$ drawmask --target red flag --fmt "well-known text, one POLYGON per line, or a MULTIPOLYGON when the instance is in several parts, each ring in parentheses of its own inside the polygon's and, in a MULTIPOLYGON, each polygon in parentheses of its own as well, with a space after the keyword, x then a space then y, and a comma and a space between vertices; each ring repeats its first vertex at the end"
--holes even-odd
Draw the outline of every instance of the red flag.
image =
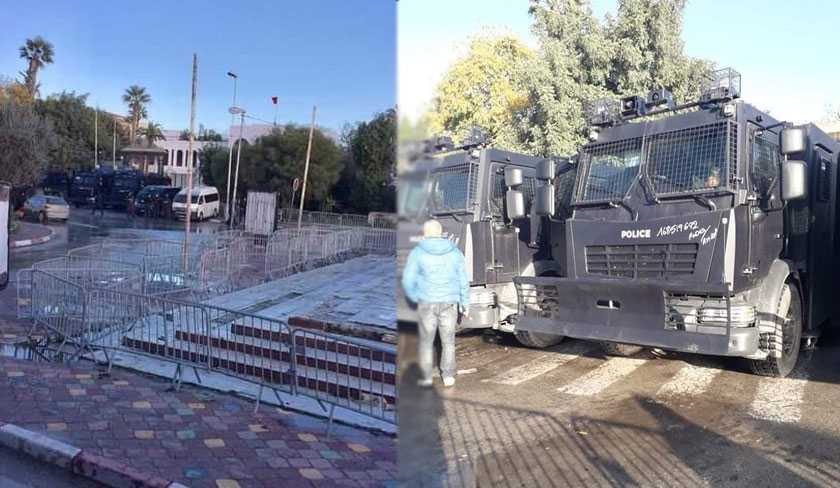
POLYGON ((272 96, 272 103, 276 105, 278 102, 278 97, 276 96, 272 96))

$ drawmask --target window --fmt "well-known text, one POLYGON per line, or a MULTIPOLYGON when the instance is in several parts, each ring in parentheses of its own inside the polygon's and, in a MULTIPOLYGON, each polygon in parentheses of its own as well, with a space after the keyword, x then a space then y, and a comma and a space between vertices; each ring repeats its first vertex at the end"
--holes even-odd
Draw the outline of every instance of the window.
MULTIPOLYGON (((504 205, 507 188, 504 179, 504 166, 496 166, 494 171, 489 201, 489 210, 491 214, 500 216, 503 215, 504 205)), ((517 188, 524 196, 526 212, 528 212, 535 193, 535 178, 532 176, 524 176, 522 185, 517 188)))
POLYGON ((760 196, 767 195, 772 192, 773 186, 778 178, 779 173, 780 159, 778 148, 776 144, 771 140, 763 136, 759 136, 753 141, 752 156, 752 163, 751 174, 753 190, 760 196))
POLYGON ((219 200, 219 196, 216 192, 211 194, 207 194, 205 197, 205 202, 207 203, 211 203, 215 202, 219 200))
POLYGON ((589 145, 583 149, 581 159, 583 163, 584 174, 578 194, 578 202, 606 201, 622 199, 629 190, 638 173, 641 162, 641 138, 589 145))
POLYGON ((716 123, 708 125, 653 135, 648 139, 647 172, 656 193, 662 195, 711 190, 726 186, 727 159, 729 155, 728 147, 731 143, 727 131, 727 124, 716 123))
POLYGON ((818 185, 817 192, 817 197, 819 201, 825 202, 830 201, 831 194, 832 166, 831 161, 825 158, 821 157, 819 163, 818 185))

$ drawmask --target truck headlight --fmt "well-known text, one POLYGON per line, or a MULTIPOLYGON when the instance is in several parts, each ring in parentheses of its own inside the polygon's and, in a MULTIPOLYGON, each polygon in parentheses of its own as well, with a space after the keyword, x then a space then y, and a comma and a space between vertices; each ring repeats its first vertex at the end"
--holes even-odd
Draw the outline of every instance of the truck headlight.
POLYGON ((717 324, 724 325, 728 322, 734 327, 748 327, 754 325, 756 317, 755 307, 750 305, 731 305, 728 314, 726 308, 714 307, 703 307, 699 309, 698 318, 700 324, 717 324))

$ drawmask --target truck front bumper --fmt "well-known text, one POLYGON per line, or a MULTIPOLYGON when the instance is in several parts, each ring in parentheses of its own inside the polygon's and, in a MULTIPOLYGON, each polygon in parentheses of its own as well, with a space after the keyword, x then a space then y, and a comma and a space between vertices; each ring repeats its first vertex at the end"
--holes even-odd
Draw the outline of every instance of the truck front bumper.
POLYGON ((648 283, 632 280, 608 279, 602 280, 547 277, 520 277, 515 280, 519 302, 519 316, 516 329, 578 338, 640 345, 678 351, 714 355, 763 358, 767 353, 759 350, 759 332, 756 325, 733 322, 734 315, 727 288, 723 285, 705 284, 674 284, 648 283), (686 303, 723 303, 724 318, 712 323, 697 323, 698 309, 686 303), (687 309, 693 310, 694 318, 689 321, 687 309))

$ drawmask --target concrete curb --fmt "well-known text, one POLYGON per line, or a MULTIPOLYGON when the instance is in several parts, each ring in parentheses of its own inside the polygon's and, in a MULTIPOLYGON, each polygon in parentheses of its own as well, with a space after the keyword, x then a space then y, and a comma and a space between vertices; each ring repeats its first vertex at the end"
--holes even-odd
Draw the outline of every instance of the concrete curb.
POLYGON ((49 229, 50 232, 46 236, 38 238, 21 240, 13 241, 10 242, 10 249, 26 247, 43 243, 47 242, 52 239, 54 233, 54 229, 49 229))
POLYGON ((188 488, 180 483, 167 481, 161 478, 143 473, 120 462, 87 452, 79 448, 39 433, 30 431, 12 424, 0 423, 0 445, 26 454, 38 460, 59 466, 81 476, 113 488, 188 488))

